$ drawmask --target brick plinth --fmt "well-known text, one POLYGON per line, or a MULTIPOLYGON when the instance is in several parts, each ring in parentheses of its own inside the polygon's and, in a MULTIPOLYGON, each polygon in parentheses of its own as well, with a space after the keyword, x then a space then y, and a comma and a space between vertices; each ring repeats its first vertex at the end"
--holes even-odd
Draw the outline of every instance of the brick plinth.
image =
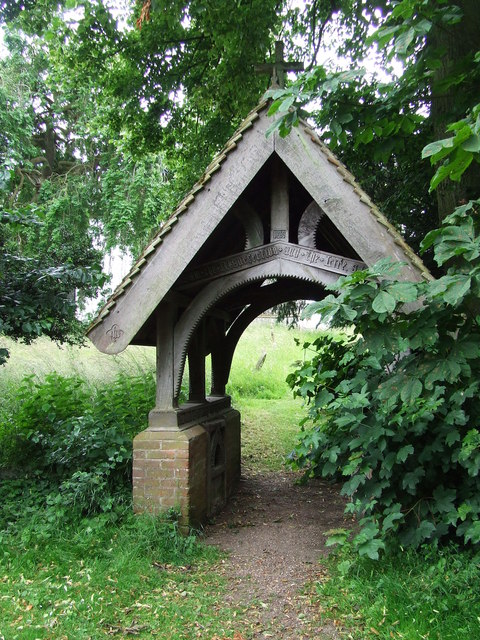
MULTIPOLYGON (((182 430, 162 429, 157 426, 150 427, 136 436, 133 443, 133 499, 135 512, 146 512, 159 513, 174 508, 180 510, 182 524, 198 525, 204 522, 211 513, 210 481, 211 451, 211 434, 206 423, 207 429, 199 423, 182 430)), ((225 496, 230 495, 236 486, 240 475, 240 417, 237 411, 229 409, 220 415, 224 427, 225 451, 225 496)))
POLYGON ((147 511, 155 513, 164 512, 171 508, 179 509, 182 515, 182 521, 193 523, 204 519, 206 512, 206 502, 202 504, 201 494, 206 495, 206 487, 202 487, 206 474, 208 437, 204 429, 199 424, 182 431, 161 430, 149 428, 137 435, 133 443, 133 493, 134 511, 139 512, 147 511))

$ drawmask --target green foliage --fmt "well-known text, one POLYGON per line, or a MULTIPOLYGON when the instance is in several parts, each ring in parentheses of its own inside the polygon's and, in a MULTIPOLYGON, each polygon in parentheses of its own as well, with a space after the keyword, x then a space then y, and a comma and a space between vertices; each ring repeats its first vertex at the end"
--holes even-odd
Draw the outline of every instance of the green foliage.
POLYGON ((6 637, 30 639, 47 637, 51 634, 86 639, 110 634, 117 629, 129 634, 133 631, 174 640, 196 633, 196 620, 201 616, 202 624, 212 636, 222 632, 222 626, 234 613, 224 606, 219 616, 215 605, 223 595, 224 587, 216 572, 210 571, 211 565, 219 556, 215 549, 197 542, 193 536, 180 534, 175 513, 160 517, 133 514, 129 507, 84 518, 77 517, 49 520, 55 515, 34 498, 35 483, 24 483, 15 488, 8 481, 0 484, 0 570, 4 579, 0 583, 0 634, 6 637), (4 529, 3 514, 13 510, 18 515, 20 527, 4 529))
MULTIPOLYGON (((69 244, 62 235, 57 244, 63 244, 63 255, 55 255, 55 249, 45 247, 36 255, 24 245, 41 244, 41 234, 45 225, 35 207, 27 207, 21 212, 2 212, 0 219, 0 246, 3 250, 0 259, 0 334, 30 342, 43 334, 61 342, 80 340, 84 329, 76 317, 77 297, 94 295, 106 281, 101 271, 98 252, 91 252, 86 259, 69 250, 69 244)), ((4 363, 9 354, 7 349, 0 351, 0 365, 4 363)))
MULTIPOLYGON (((432 165, 444 160, 438 168, 430 183, 430 190, 434 189, 444 180, 448 178, 453 181, 459 181, 464 173, 473 161, 480 163, 480 104, 476 104, 465 118, 448 126, 446 131, 453 132, 453 136, 430 143, 422 151, 422 158, 430 158, 432 165)), ((477 65, 480 60, 480 55, 477 55, 477 65)))
MULTIPOLYGON (((446 176, 456 179, 477 153, 476 112, 479 58, 475 54, 478 14, 471 0, 459 0, 458 7, 447 1, 413 0, 375 2, 349 1, 307 3, 300 9, 275 0, 234 3, 235 24, 232 28, 230 0, 198 3, 158 0, 150 5, 127 1, 122 19, 116 22, 114 2, 96 1, 41 2, 1 3, 0 12, 8 53, 0 63, 0 160, 0 201, 6 213, 22 217, 33 206, 42 225, 21 231, 7 229, 9 259, 2 266, 15 282, 9 300, 23 297, 27 317, 16 320, 16 334, 34 337, 45 330, 49 336, 75 334, 74 309, 103 283, 98 279, 101 252, 118 245, 136 255, 248 111, 257 101, 268 81, 254 74, 254 64, 270 57, 273 39, 281 32, 290 54, 307 54, 311 61, 304 76, 283 91, 273 91, 270 113, 280 117, 271 126, 283 135, 299 121, 302 106, 315 100, 321 106, 310 114, 326 140, 349 166, 364 187, 417 250, 422 235, 434 227, 439 208, 428 189, 432 171, 427 163, 419 167, 417 160, 422 148, 436 161, 445 152, 433 183, 446 176), (58 295, 42 296, 40 302, 29 298, 37 270, 67 269, 71 293, 65 298, 66 285, 60 283, 58 295), (379 69, 401 59, 405 69, 401 77, 378 78, 362 71, 363 59, 376 48, 379 69), (334 62, 318 67, 315 61, 325 35, 339 42, 338 53, 348 61, 342 69, 334 62), (426 147, 434 138, 443 138, 448 120, 459 125, 440 146, 426 147), (50 322, 59 315, 68 319, 53 330, 50 322), (49 298, 62 307, 53 310, 44 303, 49 298), (436 109, 437 96, 449 103, 436 109), (447 46, 441 36, 457 43, 456 47, 447 46), (28 292, 20 288, 24 274, 28 292)), ((470 198, 472 194, 461 193, 455 200, 470 198)))
POLYGON ((45 501, 59 517, 73 508, 75 512, 90 513, 111 511, 117 504, 126 500, 130 491, 131 475, 132 439, 137 433, 145 428, 148 412, 154 404, 154 377, 150 375, 131 377, 119 375, 110 386, 100 387, 93 397, 80 378, 66 378, 53 373, 47 375, 43 382, 36 381, 32 375, 26 378, 18 391, 18 408, 14 414, 4 414, 4 421, 0 429, 0 439, 2 443, 1 466, 12 469, 16 475, 49 479, 44 492, 45 501))
POLYGON ((346 510, 359 516, 360 530, 353 541, 361 555, 377 558, 385 543, 395 535, 403 545, 420 546, 424 541, 458 537, 465 543, 477 544, 480 540, 479 470, 480 466, 478 427, 479 412, 476 401, 480 376, 480 326, 478 303, 480 295, 480 229, 478 208, 480 201, 457 208, 440 229, 430 233, 424 240, 424 249, 433 246, 436 263, 448 266, 446 274, 437 280, 422 282, 397 282, 401 266, 385 261, 342 280, 334 287, 338 292, 311 306, 309 311, 321 313, 323 320, 343 329, 353 326, 351 335, 339 338, 321 337, 305 347, 314 350, 314 356, 288 378, 295 393, 308 403, 312 427, 304 429, 293 457, 296 464, 311 474, 343 480, 342 493, 351 499, 346 510))
POLYGON ((339 53, 350 61, 343 69, 330 62, 309 68, 285 89, 268 92, 273 101, 269 112, 276 117, 270 128, 285 136, 302 116, 313 119, 325 141, 341 158, 387 216, 406 236, 414 248, 418 249, 421 238, 460 202, 478 196, 474 188, 478 181, 478 167, 466 177, 465 170, 477 155, 478 79, 478 9, 474 1, 403 0, 395 3, 388 0, 380 5, 373 2, 338 3, 337 25, 340 42, 339 53), (417 163, 423 147, 427 158, 431 156, 433 161, 443 160, 431 182, 432 188, 447 177, 462 184, 446 185, 432 197, 427 190, 432 176, 428 165, 417 163), (385 69, 388 75, 362 70, 368 57, 375 57, 377 69, 385 69), (453 132, 453 137, 442 140, 447 132, 453 132))
POLYGON ((480 560, 479 556, 453 546, 440 547, 430 544, 416 551, 400 549, 385 556, 380 563, 356 556, 348 547, 327 559, 329 576, 316 584, 317 599, 327 617, 341 622, 354 640, 428 637, 437 640, 470 640, 477 635, 480 619, 479 592, 480 560))

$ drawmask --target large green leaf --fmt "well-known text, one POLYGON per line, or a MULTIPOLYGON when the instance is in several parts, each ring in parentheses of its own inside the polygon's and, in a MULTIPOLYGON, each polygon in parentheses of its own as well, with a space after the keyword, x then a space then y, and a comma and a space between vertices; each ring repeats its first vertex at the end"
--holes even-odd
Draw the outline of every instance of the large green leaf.
POLYGON ((416 283, 406 282, 398 282, 393 284, 388 287, 388 293, 392 295, 396 301, 406 303, 415 301, 418 297, 417 288, 418 285, 416 283))
POLYGON ((380 313, 392 313, 396 306, 396 300, 391 294, 386 291, 380 291, 375 298, 372 303, 372 307, 375 312, 380 313))
POLYGON ((410 377, 405 380, 401 390, 401 398, 403 402, 408 403, 412 403, 421 395, 423 387, 421 381, 417 378, 412 378, 410 377))
POLYGON ((403 446, 397 453, 396 459, 398 463, 404 463, 408 456, 414 453, 414 449, 412 445, 410 444, 403 446))

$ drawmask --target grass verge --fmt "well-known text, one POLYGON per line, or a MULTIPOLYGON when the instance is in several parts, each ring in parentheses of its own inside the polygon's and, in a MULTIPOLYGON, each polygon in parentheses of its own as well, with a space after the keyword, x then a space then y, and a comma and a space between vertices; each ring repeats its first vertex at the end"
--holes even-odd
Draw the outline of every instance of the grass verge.
POLYGON ((358 640, 378 639, 383 640, 475 640, 480 637, 480 554, 475 555, 455 547, 438 548, 432 545, 423 547, 417 551, 412 550, 391 552, 378 561, 360 558, 347 548, 329 557, 327 564, 328 572, 323 580, 317 583, 315 601, 322 610, 325 617, 333 620, 343 637, 358 640))
POLYGON ((223 580, 212 568, 212 563, 218 559, 218 554, 213 548, 197 543, 193 537, 183 537, 178 534, 175 521, 144 516, 134 517, 130 510, 121 514, 102 515, 74 521, 59 528, 37 522, 33 527, 25 524, 18 536, 7 536, 2 540, 0 556, 0 638, 6 640, 71 639, 79 640, 131 636, 142 638, 158 637, 167 640, 177 640, 189 638, 211 638, 216 634, 223 637, 231 631, 236 619, 236 612, 222 605, 223 580))

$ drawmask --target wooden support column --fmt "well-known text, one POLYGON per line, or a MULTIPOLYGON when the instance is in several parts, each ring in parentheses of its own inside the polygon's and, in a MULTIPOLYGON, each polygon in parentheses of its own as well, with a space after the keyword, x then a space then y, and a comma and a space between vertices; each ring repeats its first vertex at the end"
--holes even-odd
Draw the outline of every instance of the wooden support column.
POLYGON ((208 337, 208 349, 211 353, 211 385, 210 396, 225 396, 225 389, 227 380, 225 377, 225 343, 226 323, 224 319, 216 318, 210 322, 208 337))
POLYGON ((272 172, 271 199, 271 223, 270 242, 281 241, 289 242, 289 202, 288 175, 286 167, 280 159, 275 157, 272 172))
POLYGON ((189 347, 188 352, 189 380, 189 402, 196 403, 203 403, 206 401, 205 384, 205 324, 203 320, 192 337, 189 347))
POLYGON ((177 308, 175 304, 170 302, 163 302, 158 308, 156 312, 157 334, 156 361, 156 372, 157 382, 155 411, 170 411, 178 406, 178 397, 175 397, 174 362, 174 330, 177 312, 177 308))

